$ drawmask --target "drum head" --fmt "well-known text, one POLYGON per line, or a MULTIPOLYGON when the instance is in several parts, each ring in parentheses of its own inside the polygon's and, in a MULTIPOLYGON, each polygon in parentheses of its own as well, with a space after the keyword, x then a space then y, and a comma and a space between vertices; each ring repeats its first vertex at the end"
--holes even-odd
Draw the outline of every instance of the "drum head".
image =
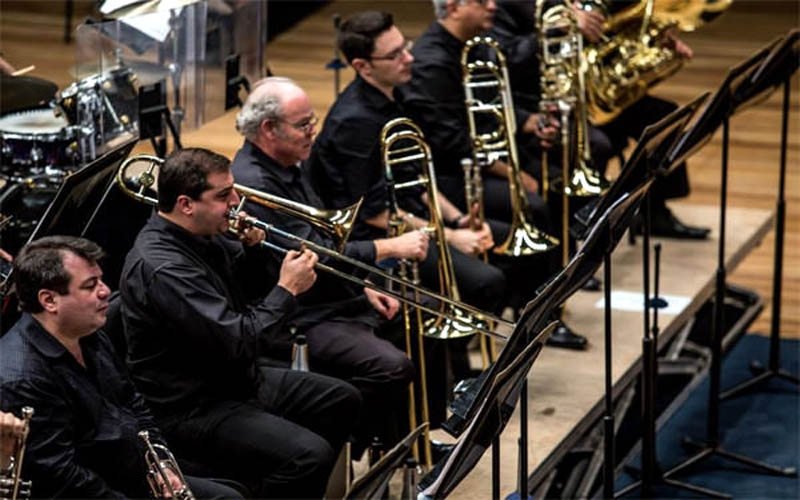
POLYGON ((0 117, 0 133, 23 134, 27 135, 52 134, 59 132, 69 124, 65 118, 56 116, 51 108, 46 108, 15 113, 0 117))

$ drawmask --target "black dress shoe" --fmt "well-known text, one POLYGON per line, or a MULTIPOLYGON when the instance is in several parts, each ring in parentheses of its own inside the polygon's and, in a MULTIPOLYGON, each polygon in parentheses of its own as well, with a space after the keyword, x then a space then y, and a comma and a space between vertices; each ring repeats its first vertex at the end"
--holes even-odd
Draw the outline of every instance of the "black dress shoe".
POLYGON ((591 291, 593 292, 600 291, 602 284, 600 280, 592 276, 584 282, 581 288, 586 291, 591 291))
MULTIPOLYGON (((655 236, 680 239, 687 239, 702 240, 707 238, 710 232, 710 228, 688 226, 675 217, 668 208, 664 207, 656 210, 653 214, 650 227, 652 236, 655 236)), ((641 216, 637 216, 632 223, 633 229, 635 234, 642 234, 641 216)))
POLYGON ((560 322, 552 334, 547 338, 546 345, 563 348, 579 350, 585 350, 588 344, 586 337, 574 332, 566 325, 560 322))

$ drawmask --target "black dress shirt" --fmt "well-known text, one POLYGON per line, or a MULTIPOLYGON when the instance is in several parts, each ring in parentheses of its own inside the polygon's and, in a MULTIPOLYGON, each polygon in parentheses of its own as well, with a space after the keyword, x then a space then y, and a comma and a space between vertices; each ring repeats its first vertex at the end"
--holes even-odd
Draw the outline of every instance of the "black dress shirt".
MULTIPOLYGON (((286 321, 300 329, 324 321, 356 321, 375 327, 381 322, 377 313, 368 302, 361 287, 322 271, 317 273, 317 281, 310 290, 298 296, 298 307, 286 321)), ((322 208, 323 203, 313 188, 307 169, 296 166, 286 167, 278 163, 249 141, 245 141, 233 160, 232 172, 237 183, 313 207, 322 208)), ((248 213, 280 229, 328 248, 336 248, 336 244, 326 233, 300 218, 250 202, 244 207, 248 213)), ((344 255, 366 263, 375 264, 375 244, 371 241, 349 241, 343 251, 344 255)), ((320 261, 363 278, 364 274, 328 256, 320 255, 320 261)), ((268 265, 272 279, 276 281, 283 256, 273 253, 268 265)), ((298 248, 297 243, 291 242, 276 235, 269 235, 268 239, 288 248, 298 248)))
MULTIPOLYGON (((369 225, 365 221, 384 212, 388 206, 388 195, 380 141, 381 131, 388 121, 403 116, 399 92, 394 93, 395 101, 391 99, 358 75, 339 96, 327 115, 322 131, 317 137, 308 163, 308 167, 315 186, 326 206, 340 208, 356 202, 363 197, 358 220, 351 237, 358 239, 374 239, 386 237, 386 230, 369 225)), ((427 217, 427 206, 420 200, 421 188, 398 191, 398 206, 420 217, 427 217)))
POLYGON ((255 396, 255 361, 261 351, 279 357, 287 357, 292 345, 284 321, 296 305, 294 297, 282 287, 274 287, 266 297, 248 303, 243 289, 248 280, 265 280, 262 264, 248 260, 239 243, 218 235, 208 238, 195 235, 155 213, 139 234, 126 260, 120 284, 121 308, 128 348, 128 365, 137 386, 159 418, 173 417, 212 401, 240 401, 255 396))
POLYGON ((471 143, 465 101, 465 95, 462 83, 461 54, 464 43, 448 32, 438 21, 434 21, 416 41, 412 51, 414 58, 412 65, 412 77, 410 82, 400 87, 404 106, 411 117, 423 129, 427 141, 431 147, 437 175, 462 176, 461 158, 472 158, 471 143))
POLYGON ((150 493, 145 479, 144 450, 137 435, 140 430, 148 430, 155 442, 162 441, 152 416, 128 377, 121 361, 116 357, 109 339, 100 331, 79 340, 86 367, 81 366, 72 355, 29 314, 24 314, 14 327, 0 339, 0 407, 19 416, 22 406, 32 406, 35 412, 31 424, 24 461, 23 477, 33 482, 32 497, 102 498, 146 497, 150 493))

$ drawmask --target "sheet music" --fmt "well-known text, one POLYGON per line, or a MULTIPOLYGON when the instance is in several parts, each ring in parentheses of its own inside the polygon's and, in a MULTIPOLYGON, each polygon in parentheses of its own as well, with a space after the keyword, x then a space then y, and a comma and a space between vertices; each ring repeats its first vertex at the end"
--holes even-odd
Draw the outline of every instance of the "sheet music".
MULTIPOLYGON (((170 11, 164 12, 157 12, 149 14, 123 18, 118 20, 134 28, 157 41, 162 42, 166 39, 170 32, 170 11)), ((178 17, 182 8, 173 10, 178 17)))
POLYGON ((117 10, 124 7, 140 3, 143 3, 149 0, 105 0, 100 8, 100 12, 104 14, 108 14, 117 10))
MULTIPOLYGON (((611 306, 613 310, 618 310, 632 312, 642 312, 644 299, 642 291, 612 291, 611 296, 611 306)), ((668 304, 666 308, 659 309, 659 314, 676 315, 683 311, 688 306, 691 301, 691 297, 672 295, 660 294, 660 298, 664 299, 668 304)), ((595 309, 603 309, 605 305, 604 299, 600 298, 595 305, 595 309)))

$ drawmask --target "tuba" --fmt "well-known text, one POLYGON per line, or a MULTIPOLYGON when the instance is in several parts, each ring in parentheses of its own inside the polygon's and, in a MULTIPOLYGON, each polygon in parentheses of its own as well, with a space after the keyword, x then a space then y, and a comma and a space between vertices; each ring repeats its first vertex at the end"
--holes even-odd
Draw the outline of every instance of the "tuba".
POLYGON ((476 37, 467 41, 462 52, 461 62, 463 73, 463 81, 474 163, 483 167, 490 165, 496 160, 502 160, 510 165, 508 176, 512 211, 511 229, 506 240, 494 249, 495 253, 512 256, 530 255, 551 250, 559 244, 557 239, 538 230, 528 220, 530 210, 528 200, 521 179, 515 139, 516 127, 513 104, 505 59, 496 41, 488 37, 476 37), (472 51, 480 47, 490 51, 494 57, 470 61, 472 51), (486 132, 479 132, 479 117, 486 117, 493 128, 486 132), (479 89, 489 95, 489 99, 482 99, 477 95, 479 89))
POLYGON ((24 422, 24 430, 22 436, 16 438, 15 452, 10 458, 10 463, 8 467, 5 471, 0 471, 0 498, 11 500, 26 499, 31 497, 31 482, 22 479, 21 474, 25 450, 26 440, 30 424, 34 411, 32 407, 26 406, 21 409, 22 418, 24 422))
MULTIPOLYGON (((434 241, 439 256, 438 269, 441 294, 455 301, 461 301, 455 277, 451 254, 444 237, 444 228, 439 201, 435 173, 430 149, 420 128, 409 118, 397 118, 388 122, 382 129, 380 140, 382 156, 391 203, 396 204, 398 191, 419 186, 423 187, 428 197, 430 217, 425 230, 434 241), (410 165, 415 173, 417 178, 396 180, 399 169, 410 165), (421 171, 415 170, 418 165, 422 167, 421 171)), ((424 322, 424 335, 432 338, 447 339, 468 336, 488 327, 486 319, 472 314, 451 303, 441 305, 446 310, 447 317, 439 316, 431 318, 424 322)))
POLYGON ((677 72, 685 62, 682 56, 663 42, 669 38, 669 32, 674 28, 684 31, 690 31, 722 14, 730 5, 733 0, 644 0, 610 15, 603 0, 592 0, 582 7, 587 10, 598 10, 606 15, 604 26, 605 37, 598 44, 585 48, 584 55, 587 62, 587 89, 588 112, 591 122, 596 125, 603 125, 615 119, 623 110, 643 97, 649 88, 677 72))
POLYGON ((144 430, 137 434, 146 446, 145 459, 147 467, 147 481, 155 498, 159 499, 190 500, 195 499, 182 473, 174 456, 165 445, 150 442, 148 431, 144 430), (171 471, 179 480, 181 485, 175 488, 170 482, 166 471, 171 471))

